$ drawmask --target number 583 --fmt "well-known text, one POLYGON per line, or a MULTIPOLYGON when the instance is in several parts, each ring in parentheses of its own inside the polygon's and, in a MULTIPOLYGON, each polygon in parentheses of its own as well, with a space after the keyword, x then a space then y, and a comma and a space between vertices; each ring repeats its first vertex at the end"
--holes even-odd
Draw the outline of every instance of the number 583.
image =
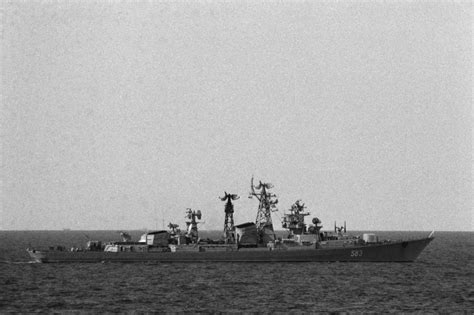
POLYGON ((361 250, 352 250, 351 253, 351 257, 361 257, 363 255, 363 251, 361 250))

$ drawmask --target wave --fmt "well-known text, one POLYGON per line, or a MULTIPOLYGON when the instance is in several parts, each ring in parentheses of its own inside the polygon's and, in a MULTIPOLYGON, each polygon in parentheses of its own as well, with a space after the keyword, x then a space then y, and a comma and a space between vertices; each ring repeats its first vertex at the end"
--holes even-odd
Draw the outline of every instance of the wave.
POLYGON ((40 262, 38 262, 33 260, 29 261, 18 261, 4 260, 0 260, 0 264, 35 264, 40 262))

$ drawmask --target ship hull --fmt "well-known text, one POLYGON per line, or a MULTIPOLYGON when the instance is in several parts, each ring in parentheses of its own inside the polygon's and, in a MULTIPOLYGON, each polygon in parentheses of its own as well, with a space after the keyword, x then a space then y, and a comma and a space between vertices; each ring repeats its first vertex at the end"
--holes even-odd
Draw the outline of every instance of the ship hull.
POLYGON ((40 262, 56 263, 63 262, 162 262, 166 263, 173 262, 337 262, 409 262, 414 261, 428 244, 432 241, 432 237, 421 239, 378 244, 329 248, 317 248, 306 246, 271 248, 249 248, 198 246, 181 251, 179 249, 173 252, 168 251, 152 252, 118 252, 84 251, 71 252, 67 251, 43 251, 27 250, 33 260, 40 262))

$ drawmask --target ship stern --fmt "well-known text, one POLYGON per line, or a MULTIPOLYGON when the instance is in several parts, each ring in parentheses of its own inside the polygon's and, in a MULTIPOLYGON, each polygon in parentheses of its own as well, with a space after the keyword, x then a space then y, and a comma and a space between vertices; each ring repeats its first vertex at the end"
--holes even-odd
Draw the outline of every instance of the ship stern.
POLYGON ((45 253, 43 251, 39 251, 34 249, 27 249, 27 251, 29 255, 35 262, 42 263, 47 261, 45 253))

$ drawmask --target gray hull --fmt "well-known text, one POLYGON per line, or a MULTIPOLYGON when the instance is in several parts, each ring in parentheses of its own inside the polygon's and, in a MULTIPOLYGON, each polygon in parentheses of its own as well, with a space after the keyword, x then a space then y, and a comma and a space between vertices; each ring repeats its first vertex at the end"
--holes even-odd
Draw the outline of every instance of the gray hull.
POLYGON ((188 250, 172 252, 118 252, 84 251, 73 252, 63 251, 43 251, 27 250, 31 257, 38 262, 167 262, 333 262, 337 261, 342 262, 409 262, 414 261, 428 244, 432 241, 433 237, 424 238, 422 239, 378 244, 330 248, 318 248, 302 246, 270 249, 266 248, 254 248, 212 247, 200 246, 192 250, 188 250))

